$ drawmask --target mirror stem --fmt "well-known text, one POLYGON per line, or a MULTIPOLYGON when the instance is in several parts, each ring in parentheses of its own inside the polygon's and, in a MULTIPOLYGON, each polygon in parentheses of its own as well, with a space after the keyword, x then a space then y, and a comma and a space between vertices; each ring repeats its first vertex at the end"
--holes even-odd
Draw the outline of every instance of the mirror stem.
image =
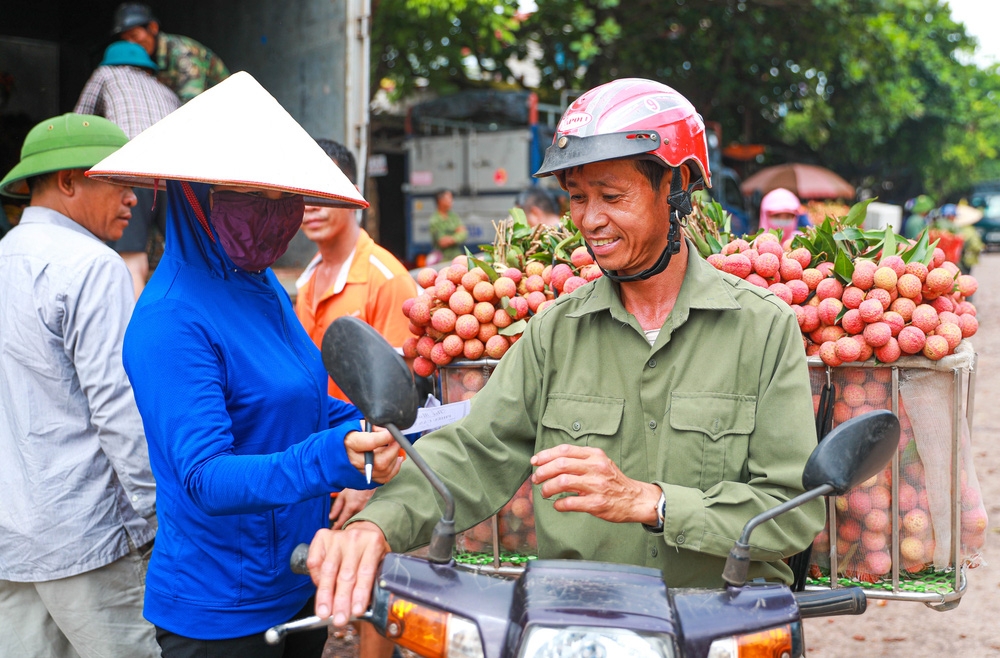
POLYGON ((746 584, 750 561, 750 535, 757 526, 807 502, 818 497, 834 492, 834 487, 828 483, 814 489, 807 491, 784 503, 761 513, 747 522, 740 538, 730 551, 722 576, 728 587, 738 588, 746 584))
POLYGON ((454 547, 455 534, 454 517, 455 503, 452 495, 446 486, 435 473, 426 463, 410 442, 394 424, 388 423, 386 427, 397 442, 442 498, 445 504, 445 511, 435 527, 428 549, 427 559, 432 562, 440 564, 445 564, 451 561, 454 547))

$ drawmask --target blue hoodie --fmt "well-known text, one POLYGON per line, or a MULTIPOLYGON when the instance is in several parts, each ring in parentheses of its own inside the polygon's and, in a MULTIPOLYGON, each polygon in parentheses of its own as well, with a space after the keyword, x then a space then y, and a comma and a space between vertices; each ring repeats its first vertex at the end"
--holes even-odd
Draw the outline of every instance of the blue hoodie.
MULTIPOLYGON (((343 488, 367 489, 363 475, 350 464, 342 441, 349 431, 361 429, 361 415, 354 407, 327 396, 327 376, 319 352, 299 323, 286 293, 271 270, 258 274, 238 269, 198 221, 179 183, 170 181, 165 252, 136 306, 124 339, 124 362, 144 424, 157 491, 158 535, 147 574, 144 616, 152 623, 179 635, 204 640, 244 637, 293 618, 315 591, 309 577, 290 573, 289 559, 294 547, 328 524, 329 492, 343 488)), ((208 185, 190 184, 209 219, 208 185)))

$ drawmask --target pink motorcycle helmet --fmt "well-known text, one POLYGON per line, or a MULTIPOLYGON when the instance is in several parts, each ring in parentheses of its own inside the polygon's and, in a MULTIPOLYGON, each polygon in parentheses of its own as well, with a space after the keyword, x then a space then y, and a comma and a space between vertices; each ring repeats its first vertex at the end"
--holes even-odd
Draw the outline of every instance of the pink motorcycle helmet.
POLYGON ((790 238, 797 229, 797 218, 801 211, 802 204, 795 194, 785 188, 777 188, 765 195, 761 201, 760 212, 760 228, 765 230, 778 229, 782 230, 782 240, 790 238), (790 218, 780 216, 791 214, 790 218))

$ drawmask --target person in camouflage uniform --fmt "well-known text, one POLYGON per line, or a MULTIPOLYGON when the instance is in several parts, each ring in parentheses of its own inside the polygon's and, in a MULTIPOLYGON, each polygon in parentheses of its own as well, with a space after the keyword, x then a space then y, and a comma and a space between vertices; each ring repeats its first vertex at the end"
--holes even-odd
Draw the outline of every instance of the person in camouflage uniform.
POLYGON ((228 77, 229 72, 222 60, 211 50, 199 42, 188 37, 160 32, 159 23, 148 6, 140 3, 127 2, 120 5, 115 13, 113 33, 118 38, 141 45, 154 60, 159 68, 157 76, 160 81, 173 90, 184 103, 228 77))

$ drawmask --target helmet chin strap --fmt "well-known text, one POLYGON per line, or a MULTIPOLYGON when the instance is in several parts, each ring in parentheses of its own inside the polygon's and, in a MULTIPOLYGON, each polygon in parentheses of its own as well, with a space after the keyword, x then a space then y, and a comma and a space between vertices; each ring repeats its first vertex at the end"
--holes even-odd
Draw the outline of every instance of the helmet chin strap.
MULTIPOLYGON (((680 220, 692 213, 690 190, 700 182, 700 178, 692 182, 689 189, 685 190, 682 186, 682 180, 680 167, 672 168, 671 189, 668 201, 670 208, 668 235, 667 244, 655 264, 648 268, 633 275, 619 275, 614 271, 606 270, 598 265, 605 276, 618 283, 644 280, 663 272, 669 264, 671 257, 679 252, 681 247, 680 220)), ((585 242, 586 248, 596 263, 596 258, 589 244, 585 242)))

